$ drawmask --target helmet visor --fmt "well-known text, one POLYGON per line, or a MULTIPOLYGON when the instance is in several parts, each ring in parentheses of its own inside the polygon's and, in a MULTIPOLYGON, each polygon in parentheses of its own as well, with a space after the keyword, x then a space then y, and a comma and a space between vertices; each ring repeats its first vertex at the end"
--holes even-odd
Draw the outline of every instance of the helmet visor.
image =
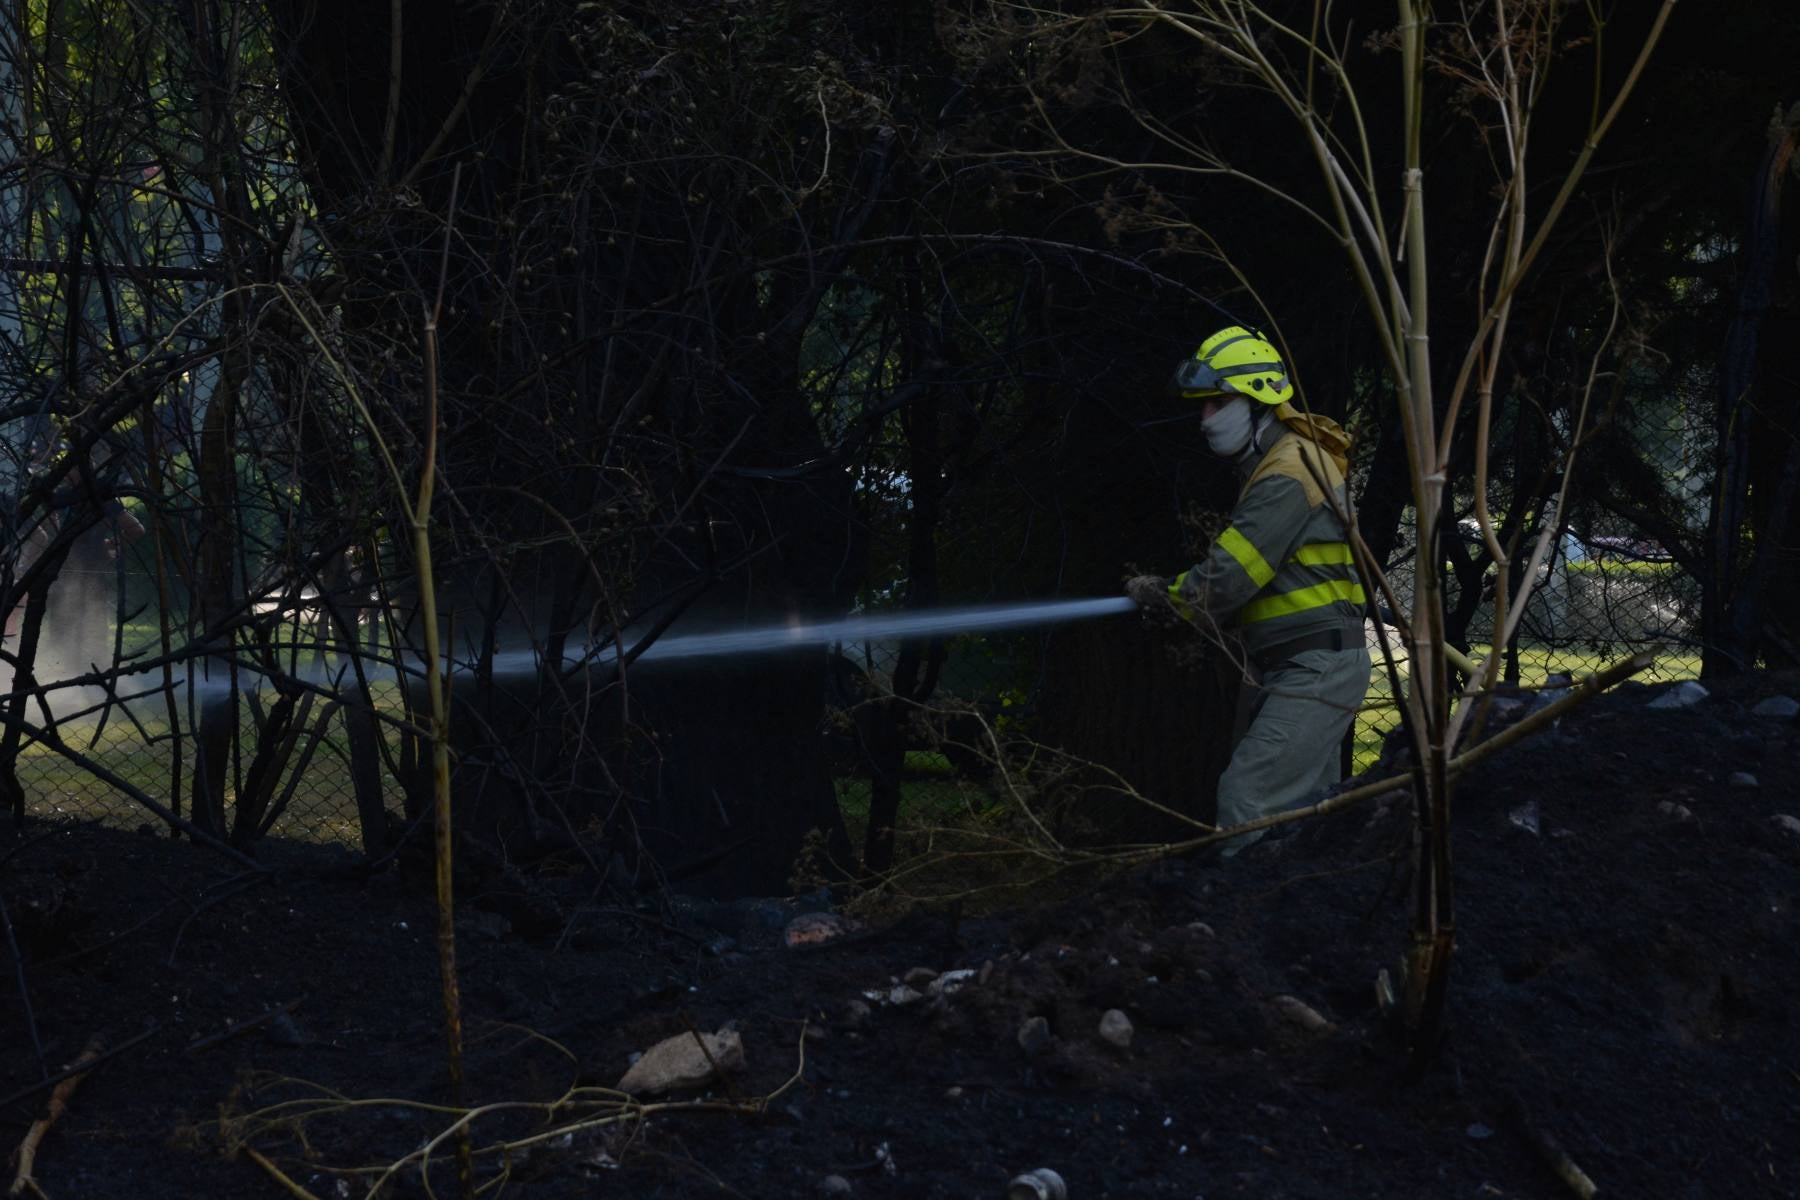
POLYGON ((1221 373, 1209 364, 1189 357, 1179 364, 1169 382, 1168 389, 1172 397, 1178 398, 1221 393, 1223 389, 1221 373))
POLYGON ((1177 367, 1168 385, 1171 398, 1197 398, 1221 394, 1239 395, 1273 404, 1285 398, 1288 383, 1280 361, 1239 363, 1220 368, 1196 359, 1186 359, 1177 367))

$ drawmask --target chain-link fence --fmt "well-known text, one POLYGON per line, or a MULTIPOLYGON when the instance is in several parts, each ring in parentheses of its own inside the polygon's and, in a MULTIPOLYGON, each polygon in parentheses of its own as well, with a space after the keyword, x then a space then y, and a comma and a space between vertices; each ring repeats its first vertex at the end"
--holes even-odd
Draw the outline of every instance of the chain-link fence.
MULTIPOLYGON (((1701 663, 1693 645, 1699 600, 1699 585, 1656 545, 1622 535, 1566 533, 1541 568, 1514 644, 1505 651, 1501 677, 1522 686, 1541 686, 1559 675, 1577 678, 1648 645, 1662 648, 1648 679, 1664 681, 1697 677, 1701 663)), ((227 759, 227 822, 251 788, 256 828, 275 836, 358 845, 361 837, 342 712, 322 705, 295 725, 287 752, 272 779, 248 780, 267 718, 264 699, 246 695, 240 708, 238 744, 227 759)), ((161 694, 112 705, 98 692, 81 699, 61 692, 53 732, 63 746, 165 805, 190 815, 197 760, 194 715, 178 706, 173 719, 161 694)), ((856 705, 891 688, 898 644, 874 642, 832 647, 838 665, 826 729, 836 791, 853 839, 866 832, 874 772, 855 715, 856 705)), ((17 772, 31 816, 157 826, 153 813, 49 741, 27 737, 18 754, 17 772)), ((976 753, 963 753, 915 726, 906 728, 898 779, 904 819, 916 822, 982 805, 987 772, 976 753)), ((973 637, 953 639, 933 700, 977 706, 989 721, 1006 722, 1024 699, 1016 664, 994 643, 973 637)), ((1356 770, 1370 766, 1399 719, 1385 671, 1377 670, 1353 733, 1356 770)), ((1484 597, 1475 607, 1466 638, 1479 654, 1492 635, 1492 601, 1484 597)), ((1410 563, 1403 557, 1388 574, 1404 604, 1410 588, 1410 563)), ((391 808, 399 808, 399 786, 383 764, 383 790, 391 808)), ((969 720, 965 742, 980 741, 980 722, 969 720)), ((1403 679, 1406 667, 1403 650, 1394 646, 1403 679)), ((1461 598, 1452 585, 1448 599, 1453 608, 1461 598)))
MULTIPOLYGON (((1538 569, 1514 641, 1501 652, 1500 680, 1526 689, 1577 679, 1642 649, 1656 649, 1656 662, 1640 679, 1665 682, 1698 677, 1701 663, 1695 644, 1700 604, 1700 584, 1656 544, 1626 535, 1591 534, 1564 533, 1538 569)), ((1383 740, 1401 722, 1371 623, 1368 629, 1370 654, 1376 666, 1369 695, 1354 728, 1354 761, 1358 772, 1379 758, 1383 740)), ((1493 572, 1491 565, 1481 579, 1483 594, 1474 607, 1464 640, 1477 657, 1491 653, 1494 635, 1493 572)), ((1413 567, 1409 555, 1390 566, 1387 577, 1404 604, 1412 592, 1413 567)), ((1405 649, 1389 629, 1388 643, 1400 676, 1406 677, 1408 664, 1405 649)), ((1457 610, 1461 597, 1453 577, 1447 583, 1446 608, 1457 610)))
MULTIPOLYGON (((48 722, 40 711, 27 716, 53 737, 24 738, 15 763, 28 816, 63 821, 97 821, 114 826, 164 828, 155 813, 106 777, 113 776, 184 818, 193 817, 193 794, 199 773, 199 746, 186 713, 178 709, 174 725, 160 696, 107 705, 102 698, 81 706, 66 693, 59 693, 58 708, 68 713, 48 722)), ((226 756, 225 819, 228 830, 242 823, 255 834, 359 846, 362 841, 341 708, 314 705, 284 732, 278 754, 269 753, 260 734, 267 726, 268 710, 260 697, 244 696, 239 706, 237 743, 226 756), (257 768, 259 749, 264 749, 264 768, 257 768)), ((399 808, 397 780, 383 767, 383 791, 391 808, 399 808)))
MULTIPOLYGON (((1655 544, 1627 535, 1563 533, 1539 570, 1515 639, 1502 653, 1500 681, 1528 689, 1580 678, 1642 649, 1656 649, 1656 663, 1639 678, 1650 683, 1696 678, 1701 666, 1697 643, 1700 584, 1655 544)), ((906 749, 900 782, 904 813, 916 820, 966 807, 979 793, 985 774, 979 761, 963 761, 920 731, 906 749)), ((1005 721, 1009 706, 1020 704, 1021 692, 979 637, 954 642, 935 698, 952 706, 973 702, 994 720, 1005 721)), ((1401 723, 1372 623, 1366 629, 1375 672, 1352 733, 1353 770, 1361 773, 1379 758, 1385 739, 1401 723)), ((836 788, 854 835, 866 820, 872 784, 868 759, 858 752, 857 731, 840 699, 834 722, 836 788)), ((899 647, 888 642, 837 648, 871 679, 871 695, 889 689, 899 647)), ((1477 656, 1490 654, 1493 635, 1492 567, 1481 581, 1485 594, 1475 602, 1463 639, 1477 656)), ((1408 552, 1386 571, 1391 585, 1404 606, 1410 601, 1413 566, 1408 552)), ((1405 650, 1389 629, 1389 646, 1404 687, 1408 665, 1405 650)), ((1453 580, 1447 588, 1447 606, 1455 610, 1461 599, 1453 580)))

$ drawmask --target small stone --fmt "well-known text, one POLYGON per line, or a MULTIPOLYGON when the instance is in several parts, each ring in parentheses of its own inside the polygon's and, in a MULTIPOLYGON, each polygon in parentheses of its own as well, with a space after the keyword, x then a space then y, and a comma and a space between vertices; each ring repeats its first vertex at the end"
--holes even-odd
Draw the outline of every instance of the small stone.
POLYGON ((856 1027, 867 1021, 872 1014, 871 1006, 865 1000, 858 998, 853 998, 845 1004, 844 1019, 843 1024, 852 1027, 856 1027))
POLYGON ((1493 1136, 1493 1129, 1481 1123, 1471 1123, 1465 1130, 1468 1137, 1475 1140, 1485 1140, 1493 1136))
POLYGON ((1777 695, 1766 698, 1751 709, 1751 716, 1781 719, 1791 719, 1800 714, 1800 702, 1791 697, 1783 695, 1777 695))
POLYGON ((1509 823, 1535 836, 1540 834, 1540 811, 1537 803, 1534 799, 1506 814, 1509 823))
POLYGON ((1187 929, 1208 938, 1216 938, 1216 933, 1212 926, 1204 921, 1196 920, 1186 925, 1187 929))
POLYGON ((1496 698, 1491 702, 1489 715, 1491 720, 1509 722, 1522 713, 1526 706, 1526 702, 1520 699, 1508 698, 1496 698))
POLYGON ((977 983, 984 986, 988 983, 991 977, 994 967, 993 960, 985 960, 979 971, 977 978, 977 983))
POLYGON ((266 1029, 266 1036, 269 1041, 277 1045, 287 1047, 296 1047, 308 1044, 308 1040, 302 1033, 296 1023, 288 1013, 277 1013, 269 1022, 266 1029))
POLYGON ((959 1086, 952 1086, 945 1091, 945 1098, 953 1100, 960 1099, 964 1093, 964 1089, 959 1086))
POLYGON ((790 949, 820 945, 840 939, 863 928, 862 921, 829 912, 813 912, 796 916, 786 924, 784 931, 784 942, 790 949))
POLYGON ((1400 1000, 1392 978, 1387 968, 1380 968, 1377 974, 1374 985, 1377 1008, 1383 1018, 1391 1018, 1398 1011, 1400 1000))
POLYGON ((886 1002, 895 1007, 905 1007, 924 999, 924 994, 914 988, 904 984, 897 984, 886 994, 886 1002))
POLYGON ((1771 818, 1772 822, 1779 828, 1790 835, 1800 836, 1800 819, 1790 814, 1774 814, 1771 818))
POLYGON ((934 997, 954 995, 975 980, 977 972, 971 968, 962 968, 941 974, 931 981, 927 987, 927 993, 934 997))
POLYGON ((1134 1032, 1133 1025, 1125 1013, 1117 1009, 1109 1009, 1103 1015, 1098 1027, 1099 1037, 1122 1050, 1130 1047, 1134 1032))
POLYGON ((1680 683, 1669 689, 1648 703, 1647 708, 1664 710, 1690 707, 1706 699, 1710 695, 1705 687, 1696 681, 1689 681, 1680 683))
POLYGON ((1749 772, 1737 771, 1730 774, 1728 781, 1730 786, 1736 788, 1754 789, 1760 786, 1757 777, 1749 772))
POLYGON ((1281 1014, 1308 1032, 1317 1033, 1331 1029, 1331 1023, 1315 1009, 1295 997, 1288 995, 1279 995, 1272 998, 1270 1002, 1281 1014))
POLYGON ((1048 1020, 1041 1016, 1034 1016, 1023 1022, 1016 1035, 1017 1043, 1027 1056, 1035 1056, 1046 1048, 1050 1040, 1050 1030, 1048 1020))
POLYGON ((847 1179, 839 1175, 833 1174, 822 1178, 816 1188, 818 1196, 825 1198, 848 1197, 854 1194, 853 1186, 847 1179))
POLYGON ((1669 817, 1678 822, 1687 822, 1692 820, 1692 812, 1684 805, 1666 800, 1657 804, 1657 811, 1669 817))
POLYGON ((939 972, 933 969, 921 966, 909 969, 902 977, 903 982, 915 988, 924 988, 938 977, 939 972))

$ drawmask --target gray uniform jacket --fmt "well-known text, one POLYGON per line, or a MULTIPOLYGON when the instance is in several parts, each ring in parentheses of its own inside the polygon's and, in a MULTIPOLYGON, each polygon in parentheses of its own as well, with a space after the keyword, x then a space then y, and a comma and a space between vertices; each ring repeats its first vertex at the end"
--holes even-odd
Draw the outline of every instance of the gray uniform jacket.
POLYGON ((1261 456, 1246 464, 1244 483, 1227 529, 1217 538, 1204 560, 1179 576, 1169 591, 1180 600, 1226 624, 1237 623, 1252 657, 1262 657, 1288 643, 1337 630, 1345 634, 1345 646, 1360 644, 1365 599, 1339 512, 1344 511, 1346 495, 1342 454, 1349 440, 1335 424, 1320 417, 1302 416, 1283 405, 1283 422, 1291 418, 1318 441, 1282 424, 1271 427, 1281 433, 1261 456))

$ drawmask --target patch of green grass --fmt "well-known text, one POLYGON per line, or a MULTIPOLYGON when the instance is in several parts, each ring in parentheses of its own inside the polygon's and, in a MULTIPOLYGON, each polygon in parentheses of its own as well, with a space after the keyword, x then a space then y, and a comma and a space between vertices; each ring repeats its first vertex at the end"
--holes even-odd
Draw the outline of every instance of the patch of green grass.
MULTIPOLYGON (((101 726, 98 713, 60 723, 57 730, 66 745, 167 807, 171 801, 172 742, 167 717, 159 698, 155 703, 141 701, 133 706, 134 723, 115 709, 101 726)), ((361 837, 342 727, 337 726, 322 740, 297 780, 294 774, 300 758, 298 746, 274 792, 276 798, 292 783, 292 798, 271 829, 272 835, 321 843, 359 844, 361 837)), ((20 748, 17 769, 28 812, 44 818, 97 821, 124 829, 160 822, 147 809, 43 742, 32 742, 20 748)), ((238 774, 247 769, 257 746, 255 729, 247 700, 240 718, 238 751, 226 790, 227 821, 232 819, 238 774)), ((185 730, 181 744, 181 816, 190 816, 197 747, 185 730)), ((398 702, 395 688, 372 687, 377 703, 398 702)), ((398 782, 384 773, 384 794, 398 797, 398 782)), ((390 749, 397 747, 398 735, 389 730, 390 749)))
MULTIPOLYGON (((1387 734, 1402 723, 1386 673, 1378 660, 1365 701, 1356 721, 1353 743, 1353 772, 1360 775, 1378 760, 1387 734)), ((1596 672, 1626 656, 1625 650, 1605 655, 1578 648, 1520 648, 1520 687, 1541 687, 1552 674, 1567 674, 1576 680, 1596 672)), ((1660 654, 1651 669, 1637 678, 1647 682, 1673 682, 1700 677, 1701 656, 1680 651, 1660 654)), ((1474 646, 1471 651, 1477 659, 1490 652, 1490 646, 1474 646)), ((1408 671, 1405 661, 1397 662, 1403 679, 1408 671)))
POLYGON ((1628 559, 1585 559, 1563 563, 1564 569, 1573 574, 1633 575, 1651 577, 1671 577, 1679 574, 1681 569, 1678 564, 1672 561, 1628 559))
MULTIPOLYGON (((909 750, 900 789, 900 804, 896 825, 903 840, 910 831, 926 830, 988 808, 992 799, 985 786, 958 775, 942 754, 909 750), (921 766, 914 768, 915 754, 921 766)), ((872 789, 867 777, 844 776, 834 779, 834 788, 853 851, 860 853, 868 832, 872 789)))
POLYGON ((944 776, 953 776, 956 772, 956 768, 947 755, 937 751, 917 750, 907 750, 904 757, 903 770, 907 775, 944 776))

